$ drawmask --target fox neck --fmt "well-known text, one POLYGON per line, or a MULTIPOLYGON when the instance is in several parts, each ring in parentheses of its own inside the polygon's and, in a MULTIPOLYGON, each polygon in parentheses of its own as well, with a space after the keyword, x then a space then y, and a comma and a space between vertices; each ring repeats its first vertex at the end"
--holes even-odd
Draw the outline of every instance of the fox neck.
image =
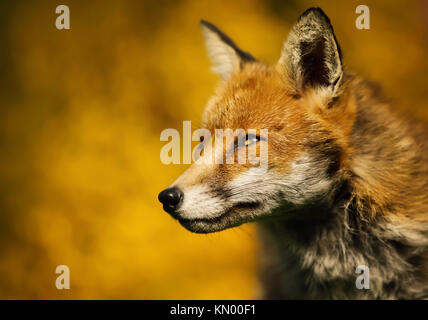
POLYGON ((371 299, 375 298, 390 299, 402 298, 406 299, 425 296, 428 283, 426 276, 416 274, 416 270, 423 268, 417 265, 425 259, 428 245, 427 236, 417 230, 402 230, 397 234, 397 226, 393 225, 386 217, 379 215, 368 219, 366 213, 374 208, 360 205, 356 198, 341 199, 329 212, 325 206, 319 219, 310 221, 302 219, 291 219, 260 222, 260 231, 263 245, 261 254, 270 262, 262 267, 268 275, 268 287, 276 287, 282 283, 283 287, 272 290, 268 288, 267 297, 296 298, 371 299), (355 285, 357 275, 356 268, 360 266, 368 266, 370 271, 370 290, 358 290, 355 285))
POLYGON ((264 245, 263 252, 272 264, 264 267, 270 275, 265 282, 272 296, 322 298, 412 298, 427 294, 428 277, 415 271, 427 266, 428 239, 427 220, 419 219, 428 209, 428 203, 419 195, 427 195, 428 170, 426 158, 414 151, 419 149, 408 129, 391 115, 384 106, 378 104, 372 94, 365 86, 358 93, 358 112, 351 139, 355 152, 348 161, 346 167, 338 175, 332 200, 326 203, 312 204, 289 219, 263 222, 260 227, 264 245), (358 290, 355 285, 357 266, 368 266, 370 271, 370 290, 358 290), (415 182, 415 174, 420 176, 415 182))

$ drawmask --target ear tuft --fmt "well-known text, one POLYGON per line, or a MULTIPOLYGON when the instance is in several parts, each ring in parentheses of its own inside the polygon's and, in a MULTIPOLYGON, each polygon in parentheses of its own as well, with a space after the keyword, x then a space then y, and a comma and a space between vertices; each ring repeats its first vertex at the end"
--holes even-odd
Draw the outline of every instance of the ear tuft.
POLYGON ((343 75, 342 54, 334 33, 330 20, 320 8, 310 8, 301 15, 292 29, 286 42, 280 59, 278 65, 280 72, 286 72, 290 78, 294 81, 296 93, 304 90, 309 87, 330 87, 334 95, 340 85, 343 75))
POLYGON ((230 38, 214 25, 207 21, 201 19, 200 23, 204 37, 208 54, 213 64, 213 72, 220 75, 223 79, 227 79, 234 73, 239 71, 245 62, 256 61, 250 54, 241 50, 230 38))

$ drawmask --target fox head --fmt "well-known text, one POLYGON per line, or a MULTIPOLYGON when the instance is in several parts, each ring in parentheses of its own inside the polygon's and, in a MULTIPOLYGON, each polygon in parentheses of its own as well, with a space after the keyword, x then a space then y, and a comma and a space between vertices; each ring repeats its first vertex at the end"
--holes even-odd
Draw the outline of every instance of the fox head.
POLYGON ((245 143, 237 143, 236 139, 220 147, 235 153, 245 150, 249 154, 251 149, 268 163, 266 168, 246 163, 208 163, 202 160, 209 155, 204 154, 169 187, 159 194, 159 200, 163 203, 164 209, 190 231, 201 233, 215 232, 249 222, 264 219, 288 219, 292 217, 305 218, 307 208, 330 204, 338 191, 338 181, 343 177, 346 160, 352 149, 349 145, 350 135, 355 116, 355 102, 348 85, 349 77, 344 74, 341 51, 329 19, 320 8, 311 8, 302 14, 290 32, 278 62, 273 66, 267 65, 241 49, 225 34, 209 22, 200 21, 209 56, 213 64, 213 71, 222 77, 215 95, 209 101, 203 114, 203 127, 212 134, 201 142, 201 149, 213 144, 217 138, 215 129, 256 129, 257 134, 247 134, 240 138, 245 143), (263 146, 267 147, 267 153, 263 155, 259 151, 263 146))

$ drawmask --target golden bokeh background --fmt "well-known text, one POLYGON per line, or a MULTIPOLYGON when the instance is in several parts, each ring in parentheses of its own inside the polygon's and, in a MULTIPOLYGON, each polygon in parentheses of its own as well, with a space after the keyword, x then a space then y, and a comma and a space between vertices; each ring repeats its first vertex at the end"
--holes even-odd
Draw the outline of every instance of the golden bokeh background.
POLYGON ((0 298, 75 299, 245 299, 257 297, 257 238, 255 226, 249 225, 211 235, 190 234, 164 212, 157 200, 157 193, 171 183, 186 167, 179 165, 164 166, 160 161, 159 152, 164 143, 159 140, 160 132, 167 128, 182 129, 182 120, 190 120, 196 130, 205 103, 219 80, 211 72, 198 22, 202 18, 217 24, 243 48, 262 60, 275 64, 290 27, 304 10, 312 6, 321 6, 330 17, 343 50, 346 66, 381 84, 385 94, 400 110, 420 119, 428 120, 426 80, 427 76, 428 4, 424 1, 365 1, 371 10, 371 29, 363 32, 355 28, 357 1, 258 1, 254 0, 218 1, 185 0, 177 1, 4 1, 0 2, 0 284, 0 298), (59 291, 55 287, 55 267, 61 263, 70 267, 72 289, 59 291), (70 7, 71 30, 57 30, 55 9, 61 3, 70 7))

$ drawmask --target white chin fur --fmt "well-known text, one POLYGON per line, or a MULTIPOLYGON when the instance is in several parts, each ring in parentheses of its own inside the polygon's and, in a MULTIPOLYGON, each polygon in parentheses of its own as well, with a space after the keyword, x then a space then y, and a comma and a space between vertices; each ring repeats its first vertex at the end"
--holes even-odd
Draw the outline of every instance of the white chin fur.
POLYGON ((184 219, 200 219, 215 218, 221 215, 226 209, 225 203, 220 197, 214 196, 209 187, 202 185, 193 186, 187 190, 183 190, 184 194, 183 202, 179 209, 177 213, 184 219))

